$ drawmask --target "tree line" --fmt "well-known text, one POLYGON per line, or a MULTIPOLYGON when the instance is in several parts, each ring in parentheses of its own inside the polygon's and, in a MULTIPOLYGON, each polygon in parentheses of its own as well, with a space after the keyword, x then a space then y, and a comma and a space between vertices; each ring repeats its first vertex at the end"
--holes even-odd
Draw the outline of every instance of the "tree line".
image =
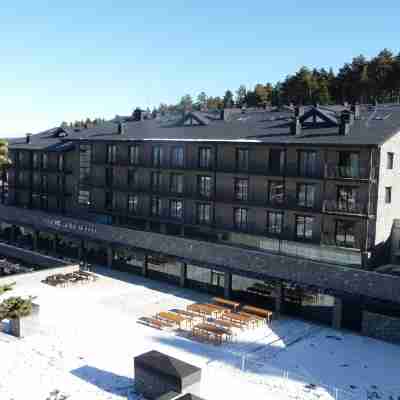
POLYGON ((348 102, 371 103, 376 102, 400 102, 400 54, 394 55, 389 49, 384 49, 375 56, 369 59, 362 55, 355 57, 350 63, 346 63, 335 73, 332 68, 328 70, 324 69, 302 67, 292 75, 287 76, 282 82, 273 83, 258 83, 251 90, 242 85, 234 92, 228 89, 222 96, 209 96, 204 92, 199 93, 195 98, 188 94, 184 95, 177 104, 168 105, 163 103, 159 106, 158 111, 175 111, 185 109, 199 110, 206 109, 219 109, 233 107, 252 107, 279 106, 285 104, 334 104, 348 102))

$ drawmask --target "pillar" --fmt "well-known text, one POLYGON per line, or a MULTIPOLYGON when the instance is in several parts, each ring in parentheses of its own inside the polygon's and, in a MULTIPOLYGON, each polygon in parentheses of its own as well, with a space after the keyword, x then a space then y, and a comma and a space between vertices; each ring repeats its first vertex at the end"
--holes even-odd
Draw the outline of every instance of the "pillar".
POLYGON ((342 318, 343 302, 340 298, 336 297, 335 296, 333 310, 332 327, 335 329, 341 329, 342 323, 342 318))
POLYGON ((186 288, 187 270, 187 264, 182 262, 181 264, 180 277, 180 287, 184 288, 185 286, 186 288))
POLYGON ((283 304, 284 290, 283 285, 282 283, 278 283, 275 289, 275 312, 277 317, 278 317, 282 314, 283 310, 283 304))
POLYGON ((107 266, 108 268, 112 268, 113 264, 113 258, 114 254, 113 250, 111 246, 107 247, 107 266))
POLYGON ((142 275, 145 277, 149 276, 148 275, 148 255, 146 254, 144 258, 142 270, 142 275))
POLYGON ((231 298, 232 282, 232 274, 229 272, 225 272, 224 275, 224 296, 226 299, 230 299, 231 298))
POLYGON ((36 251, 38 250, 39 244, 39 231, 34 230, 36 231, 33 232, 33 250, 36 251))
POLYGON ((78 259, 83 261, 85 257, 84 256, 84 241, 82 240, 80 240, 78 248, 78 259))

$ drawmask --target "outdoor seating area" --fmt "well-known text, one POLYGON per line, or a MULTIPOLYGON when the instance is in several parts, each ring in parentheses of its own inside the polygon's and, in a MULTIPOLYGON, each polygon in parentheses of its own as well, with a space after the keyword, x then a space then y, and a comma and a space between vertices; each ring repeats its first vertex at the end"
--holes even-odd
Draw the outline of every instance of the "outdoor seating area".
POLYGON ((69 273, 62 274, 60 273, 47 276, 42 282, 55 287, 60 287, 64 288, 66 287, 80 285, 85 284, 96 281, 98 279, 96 275, 85 271, 76 271, 69 273))
POLYGON ((187 306, 186 310, 174 309, 166 312, 162 311, 151 317, 140 317, 137 322, 160 330, 173 331, 179 331, 189 337, 215 344, 220 345, 225 342, 234 342, 240 332, 265 326, 271 322, 273 314, 270 310, 263 309, 216 297, 212 299, 212 303, 194 303, 187 306))

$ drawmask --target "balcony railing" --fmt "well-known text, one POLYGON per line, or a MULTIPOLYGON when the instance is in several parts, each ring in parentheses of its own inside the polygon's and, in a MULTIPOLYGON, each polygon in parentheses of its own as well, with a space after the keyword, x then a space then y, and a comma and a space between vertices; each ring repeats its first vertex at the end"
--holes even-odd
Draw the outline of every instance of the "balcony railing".
POLYGON ((342 179, 364 179, 366 180, 375 178, 374 170, 373 167, 370 171, 370 168, 366 166, 352 167, 354 166, 342 166, 335 164, 325 164, 325 178, 342 179))
POLYGON ((341 202, 329 200, 325 200, 323 204, 323 212, 328 213, 340 214, 359 215, 368 215, 368 209, 366 205, 354 202, 355 203, 349 202, 341 202))

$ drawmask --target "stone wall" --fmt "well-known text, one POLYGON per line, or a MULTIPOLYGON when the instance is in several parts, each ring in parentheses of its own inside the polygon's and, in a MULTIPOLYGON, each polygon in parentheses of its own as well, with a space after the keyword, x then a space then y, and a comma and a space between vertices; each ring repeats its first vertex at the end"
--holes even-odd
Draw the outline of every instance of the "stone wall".
POLYGON ((367 336, 392 342, 396 343, 400 343, 400 318, 390 317, 385 315, 373 313, 366 311, 363 312, 362 329, 362 333, 367 336))

